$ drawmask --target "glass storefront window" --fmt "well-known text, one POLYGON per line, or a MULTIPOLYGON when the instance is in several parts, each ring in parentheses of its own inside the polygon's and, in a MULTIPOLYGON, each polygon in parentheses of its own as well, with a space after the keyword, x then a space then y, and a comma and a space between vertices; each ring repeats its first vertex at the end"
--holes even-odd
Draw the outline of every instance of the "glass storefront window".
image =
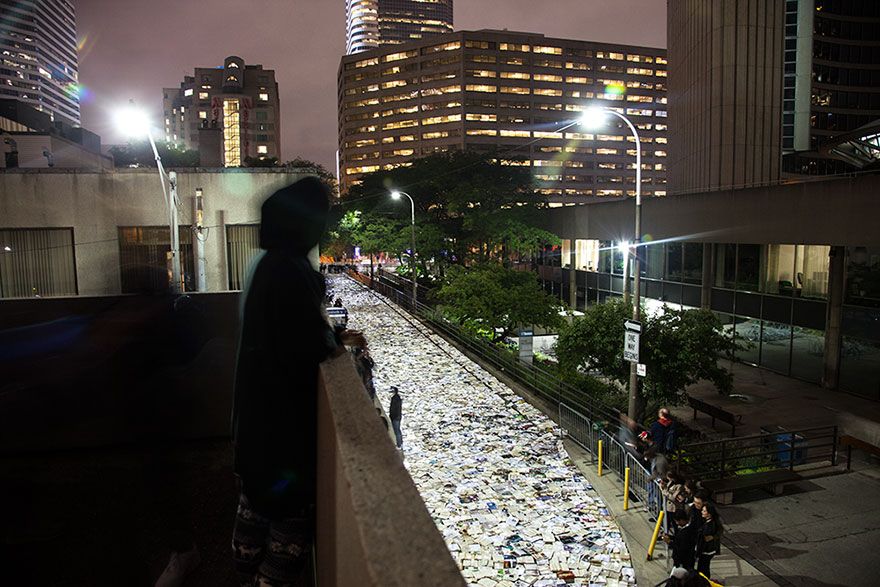
POLYGON ((684 243, 684 255, 682 275, 683 282, 687 283, 700 285, 702 282, 703 258, 703 243, 684 243))
POLYGON ((682 257, 683 247, 682 243, 668 243, 666 246, 666 278, 668 281, 679 282, 682 280, 682 257))
POLYGON ((612 265, 612 245, 611 241, 600 241, 599 258, 599 267, 598 271, 602 273, 611 273, 612 265))
POLYGON ((792 245, 767 245, 767 253, 766 274, 764 292, 772 294, 790 296, 794 294, 796 280, 794 275, 796 247, 792 245))
POLYGON ((868 307, 880 307, 880 248, 874 247, 847 247, 846 279, 846 304, 868 307))
POLYGON ((564 268, 571 268, 572 259, 571 258, 572 254, 571 239, 563 239, 561 246, 561 266, 564 268))
POLYGON ((737 264, 736 289, 750 291, 759 291, 760 275, 761 261, 760 263, 761 249, 761 245, 743 244, 737 245, 737 264))
POLYGON ((645 272, 645 276, 652 279, 663 279, 664 273, 664 244, 658 244, 648 243, 643 248, 642 255, 646 262, 645 272))
POLYGON ((830 246, 820 245, 798 245, 796 249, 795 268, 795 294, 807 298, 813 298, 826 299, 828 290, 830 246))
POLYGON ((715 258, 716 262, 715 283, 716 287, 731 289, 735 288, 736 270, 736 244, 719 244, 715 246, 715 258))
POLYGON ((782 323, 764 321, 761 336, 760 366, 785 374, 789 373, 789 363, 791 348, 791 325, 782 323))
POLYGON ((746 347, 736 352, 736 358, 744 363, 759 364, 759 358, 761 334, 761 320, 754 318, 750 318, 737 316, 734 328, 736 337, 739 344, 744 347, 746 347))
POLYGON ((824 331, 794 326, 792 336, 791 376, 817 383, 821 381, 823 375, 824 339, 824 331))
POLYGON ((624 253, 620 250, 619 245, 621 243, 615 242, 613 251, 613 273, 617 275, 623 275, 624 259, 624 253))
POLYGON ((599 252, 600 242, 596 240, 579 239, 575 241, 575 267, 577 270, 596 271, 599 261, 599 252))

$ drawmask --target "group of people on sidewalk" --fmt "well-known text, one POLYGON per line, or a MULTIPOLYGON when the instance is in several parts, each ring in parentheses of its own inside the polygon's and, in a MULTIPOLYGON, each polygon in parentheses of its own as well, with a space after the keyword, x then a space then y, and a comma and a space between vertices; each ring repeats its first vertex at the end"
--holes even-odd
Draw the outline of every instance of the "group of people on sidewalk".
MULTIPOLYGON (((374 362, 367 348, 355 347, 350 350, 354 358, 355 365, 371 401, 375 401, 376 391, 373 375, 374 362)), ((398 449, 402 449, 403 441, 401 428, 402 416, 402 399, 397 386, 390 386, 392 394, 389 405, 388 416, 395 435, 395 442, 398 449)), ((377 413, 387 427, 387 423, 381 409, 377 407, 377 413)))
POLYGON ((667 408, 661 408, 658 412, 658 418, 647 431, 638 436, 647 445, 643 457, 651 473, 648 494, 649 504, 658 511, 665 505, 667 523, 662 538, 671 547, 673 563, 672 575, 664 584, 677 586, 710 586, 712 558, 719 553, 723 526, 716 507, 710 500, 710 493, 701 487, 699 481, 685 478, 671 469, 667 456, 673 453, 677 439, 677 427, 667 408))

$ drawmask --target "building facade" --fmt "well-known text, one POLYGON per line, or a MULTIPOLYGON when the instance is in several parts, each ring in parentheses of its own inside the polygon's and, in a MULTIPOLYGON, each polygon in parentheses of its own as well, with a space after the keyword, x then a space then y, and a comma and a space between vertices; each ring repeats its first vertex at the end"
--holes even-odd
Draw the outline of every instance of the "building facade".
POLYGON ((71 2, 64 0, 20 0, 16 2, 3 2, 0 21, 0 51, 2 58, 0 69, 0 98, 14 98, 48 114, 53 121, 57 119, 72 125, 80 125, 80 119, 76 27, 75 10, 71 2))
POLYGON ((185 77, 179 88, 167 88, 163 90, 163 104, 166 141, 187 149, 199 150, 201 130, 220 132, 220 160, 225 168, 245 165, 247 159, 281 158, 281 126, 278 88, 274 70, 263 69, 262 65, 247 65, 241 57, 231 56, 225 59, 222 67, 196 68, 193 75, 185 77))
MULTIPOLYGON (((880 208, 875 196, 880 186, 880 175, 864 176, 734 190, 724 190, 648 199, 643 204, 643 235, 650 235, 640 248, 642 301, 645 312, 660 312, 663 306, 710 309, 718 316, 725 332, 742 344, 736 359, 800 379, 880 400, 880 234, 875 227, 880 208)), ((633 202, 611 202, 594 205, 546 211, 547 229, 563 238, 562 246, 546 250, 538 271, 546 289, 578 309, 622 295, 626 274, 620 243, 633 240, 633 202)))
POLYGON ((351 54, 376 48, 385 45, 403 43, 453 32, 453 0, 346 0, 346 54, 351 54))
MULTIPOLYGON (((170 277, 170 233, 167 213, 155 168, 99 170, 26 169, 0 170, 0 298, 110 295, 167 289, 170 277)), ((259 227, 261 204, 277 190, 308 175, 302 171, 282 168, 216 169, 195 168, 178 171, 180 259, 185 292, 197 289, 196 265, 197 243, 202 247, 205 261, 206 291, 212 292, 242 289, 250 261, 259 249, 259 227), (200 190, 203 199, 199 214, 196 197, 200 190)))
MULTIPOLYGON (((859 169, 880 159, 880 152, 869 154, 863 162, 857 157, 848 157, 846 151, 840 148, 840 140, 861 139, 858 130, 880 120, 880 3, 848 0, 786 0, 782 138, 784 171, 788 173, 818 175, 846 173, 859 169)), ((866 131, 866 136, 878 133, 866 131)))
POLYGON ((585 131, 576 122, 589 106, 608 106, 629 117, 638 128, 642 144, 643 194, 666 195, 666 52, 662 49, 548 38, 538 34, 485 30, 451 33, 439 39, 402 44, 344 57, 339 67, 339 166, 342 191, 356 184, 362 175, 407 164, 413 159, 437 152, 461 149, 500 153, 509 164, 530 166, 542 194, 555 203, 576 203, 592 196, 634 195, 634 140, 624 125, 615 118, 604 129, 585 131))
POLYGON ((671 0, 668 5, 669 95, 669 190, 671 194, 765 184, 778 181, 780 177, 784 2, 777 0, 671 0))

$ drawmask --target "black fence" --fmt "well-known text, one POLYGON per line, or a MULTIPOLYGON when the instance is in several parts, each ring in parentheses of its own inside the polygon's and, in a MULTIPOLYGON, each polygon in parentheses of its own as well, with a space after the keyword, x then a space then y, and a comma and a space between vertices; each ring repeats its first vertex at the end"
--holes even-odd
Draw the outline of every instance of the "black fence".
POLYGON ((836 425, 793 430, 763 430, 762 434, 689 444, 681 447, 676 463, 680 471, 694 478, 703 480, 720 479, 777 470, 794 470, 805 465, 814 464, 837 465, 838 431, 836 425))

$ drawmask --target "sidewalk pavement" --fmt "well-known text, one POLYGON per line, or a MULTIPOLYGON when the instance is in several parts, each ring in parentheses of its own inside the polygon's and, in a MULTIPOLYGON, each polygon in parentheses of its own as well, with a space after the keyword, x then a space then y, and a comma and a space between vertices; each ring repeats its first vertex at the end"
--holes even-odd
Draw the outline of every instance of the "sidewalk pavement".
MULTIPOLYGON (((614 472, 605 472, 600 479, 590 453, 570 439, 566 439, 564 443, 567 451, 575 464, 602 497, 623 532, 631 557, 639 587, 653 587, 668 577, 672 567, 666 545, 659 539, 651 561, 647 561, 647 551, 655 525, 648 521, 649 514, 643 504, 631 498, 628 511, 623 511, 623 484, 614 472)), ((728 587, 769 587, 777 584, 729 549, 722 546, 722 552, 712 562, 713 579, 728 587)))
MULTIPOLYGON (((710 382, 702 381, 689 387, 686 391, 692 396, 742 416, 742 424, 737 426, 737 436, 760 434, 760 427, 779 426, 791 429, 838 425, 841 434, 848 434, 875 445, 880 445, 880 402, 863 398, 844 392, 825 389, 818 385, 788 377, 757 367, 724 361, 721 365, 734 373, 734 389, 731 397, 721 396, 710 382)), ((730 436, 730 426, 718 421, 713 431, 710 416, 698 412, 697 420, 693 420, 693 410, 686 406, 671 409, 674 415, 687 425, 713 436, 730 436)))

